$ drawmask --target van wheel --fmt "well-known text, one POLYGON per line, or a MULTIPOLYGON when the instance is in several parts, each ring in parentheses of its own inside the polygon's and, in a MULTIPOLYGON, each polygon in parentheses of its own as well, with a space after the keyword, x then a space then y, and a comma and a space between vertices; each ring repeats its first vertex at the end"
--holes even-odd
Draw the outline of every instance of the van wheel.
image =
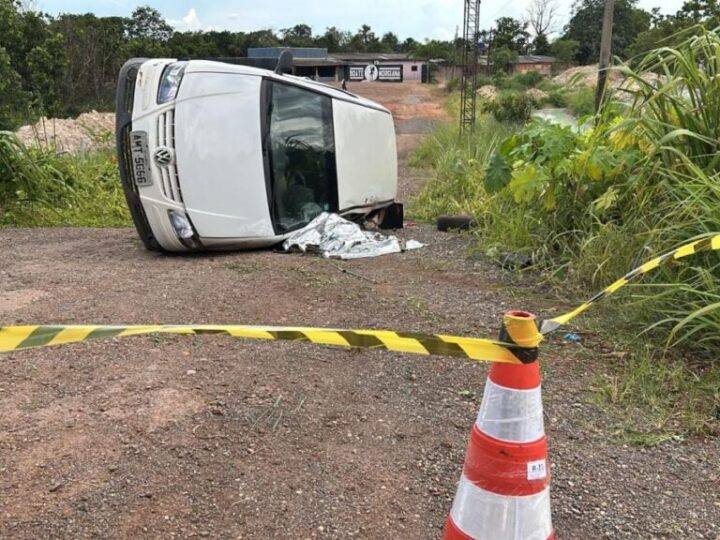
POLYGON ((440 216, 437 220, 437 229, 442 232, 447 232, 452 230, 463 231, 467 231, 476 226, 477 226, 475 219, 470 216, 440 216))
POLYGON ((382 211, 382 216, 379 225, 380 229, 402 229, 404 224, 404 207, 402 203, 392 203, 382 211))

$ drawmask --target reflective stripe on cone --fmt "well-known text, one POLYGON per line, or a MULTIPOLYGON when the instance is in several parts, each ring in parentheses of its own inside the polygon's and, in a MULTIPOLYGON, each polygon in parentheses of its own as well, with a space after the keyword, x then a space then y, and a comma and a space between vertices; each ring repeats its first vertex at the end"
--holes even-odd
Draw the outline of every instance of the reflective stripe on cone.
POLYGON ((527 443, 536 441, 544 436, 544 426, 540 384, 532 389, 515 389, 502 386, 496 383, 489 377, 487 381, 480 409, 476 423, 478 429, 493 438, 504 441, 519 443, 527 443))
POLYGON ((450 515, 445 529, 444 540, 548 540, 553 538, 553 533, 551 520, 549 486, 536 494, 525 496, 506 496, 496 494, 478 487, 463 474, 461 478, 450 515))

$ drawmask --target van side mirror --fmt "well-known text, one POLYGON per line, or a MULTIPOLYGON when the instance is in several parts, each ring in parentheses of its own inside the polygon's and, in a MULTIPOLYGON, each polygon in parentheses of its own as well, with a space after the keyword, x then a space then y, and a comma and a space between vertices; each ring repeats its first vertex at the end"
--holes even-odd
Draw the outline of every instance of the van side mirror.
POLYGON ((292 73, 294 64, 293 63, 293 56, 291 52, 285 49, 280 55, 276 66, 274 72, 279 75, 281 75, 284 73, 292 73))

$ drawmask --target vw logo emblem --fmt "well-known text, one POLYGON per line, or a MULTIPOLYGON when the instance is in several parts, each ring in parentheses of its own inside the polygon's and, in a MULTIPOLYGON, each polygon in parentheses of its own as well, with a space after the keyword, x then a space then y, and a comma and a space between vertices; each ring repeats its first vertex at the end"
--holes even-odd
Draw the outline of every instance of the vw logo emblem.
POLYGON ((172 150, 164 146, 160 146, 162 147, 157 148, 154 154, 154 158, 156 162, 159 166, 166 166, 171 164, 173 160, 173 154, 172 150))

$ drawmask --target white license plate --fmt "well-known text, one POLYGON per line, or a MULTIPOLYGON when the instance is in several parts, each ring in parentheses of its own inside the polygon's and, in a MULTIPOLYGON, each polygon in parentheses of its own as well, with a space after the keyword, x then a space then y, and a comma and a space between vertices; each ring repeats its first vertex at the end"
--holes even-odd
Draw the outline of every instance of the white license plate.
POLYGON ((139 187, 152 186, 152 179, 149 162, 148 135, 146 131, 132 131, 130 135, 130 140, 132 163, 132 171, 135 184, 139 187))

